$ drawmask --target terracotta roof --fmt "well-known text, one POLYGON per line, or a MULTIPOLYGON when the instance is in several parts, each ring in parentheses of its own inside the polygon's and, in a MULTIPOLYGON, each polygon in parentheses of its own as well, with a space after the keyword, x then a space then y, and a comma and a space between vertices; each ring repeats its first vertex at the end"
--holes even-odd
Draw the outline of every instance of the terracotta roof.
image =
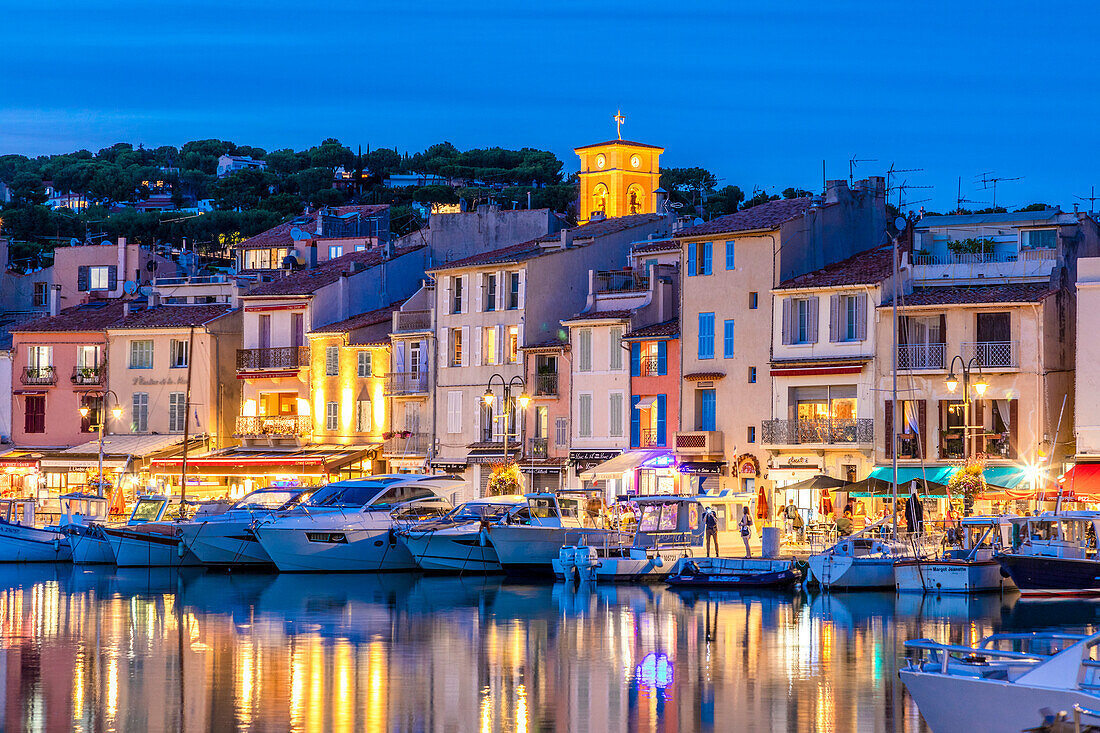
POLYGON ((777 289, 821 288, 880 283, 891 275, 892 269, 892 247, 888 245, 859 253, 842 261, 828 265, 821 269, 789 279, 781 283, 777 289))
POLYGON ((173 328, 203 325, 232 311, 227 304, 202 304, 200 305, 163 305, 148 309, 135 310, 108 328, 114 329, 134 329, 173 328))
MULTIPOLYGON (((336 282, 342 273, 354 274, 352 270, 354 264, 359 264, 369 269, 383 262, 384 254, 381 248, 347 253, 341 257, 324 262, 311 269, 296 272, 268 283, 261 283, 246 293, 245 297, 258 296, 308 295, 327 285, 336 282)), ((396 248, 394 257, 396 257, 415 251, 425 245, 412 245, 402 248, 396 248)))
POLYGON ((631 252, 638 253, 658 252, 671 251, 680 251, 680 244, 673 239, 664 239, 666 240, 657 241, 645 244, 641 244, 633 248, 631 252))
MULTIPOLYGON (((312 236, 316 229, 316 223, 320 210, 300 215, 289 221, 253 236, 236 246, 241 248, 290 247, 294 246, 294 241, 291 236, 291 231, 296 228, 303 230, 312 236)), ((337 216, 352 213, 373 214, 388 208, 388 204, 372 205, 332 207, 337 216)))
POLYGON ((605 320, 624 320, 629 318, 634 310, 626 309, 624 310, 618 310, 598 311, 578 314, 570 318, 562 320, 563 322, 580 321, 605 320))
MULTIPOLYGON (((448 263, 428 271, 442 271, 459 268, 501 263, 520 262, 546 254, 552 254, 558 250, 546 250, 541 244, 561 240, 561 232, 556 232, 529 241, 492 251, 478 254, 448 263)), ((660 214, 639 214, 590 222, 582 226, 570 228, 575 245, 580 245, 583 240, 601 237, 627 230, 664 219, 660 214)))
POLYGON ((570 346, 568 342, 555 338, 532 344, 519 347, 520 349, 526 351, 549 350, 569 350, 570 346))
POLYGON ((123 307, 121 300, 117 299, 63 309, 58 316, 46 316, 28 321, 11 328, 12 333, 33 332, 74 332, 101 331, 113 326, 122 320, 123 307))
POLYGON ((668 320, 664 322, 651 325, 639 328, 624 334, 623 339, 631 339, 678 336, 680 331, 679 318, 668 320))
POLYGON ((804 214, 811 207, 811 199, 807 197, 802 198, 784 199, 765 202, 739 212, 719 217, 708 222, 681 230, 674 235, 678 238, 683 238, 744 231, 775 229, 783 223, 804 214))
MULTIPOLYGON (((1037 302, 1054 292, 1047 284, 1009 284, 1003 285, 964 287, 931 287, 915 288, 913 292, 899 296, 899 307, 910 306, 1027 302, 1037 302)), ((878 307, 888 307, 892 304, 888 298, 878 307)))
POLYGON ((335 333, 347 333, 351 331, 383 323, 392 325, 392 313, 400 307, 404 301, 398 301, 382 308, 355 315, 341 321, 320 327, 311 331, 310 334, 335 333))
POLYGON ((699 381, 714 380, 724 378, 725 374, 726 373, 710 371, 712 372, 698 372, 685 374, 683 378, 688 381, 699 381))
POLYGON ((590 144, 578 147, 573 150, 577 151, 595 147, 599 147, 611 145, 621 145, 654 149, 663 150, 660 146, 620 139, 617 139, 604 142, 590 144))

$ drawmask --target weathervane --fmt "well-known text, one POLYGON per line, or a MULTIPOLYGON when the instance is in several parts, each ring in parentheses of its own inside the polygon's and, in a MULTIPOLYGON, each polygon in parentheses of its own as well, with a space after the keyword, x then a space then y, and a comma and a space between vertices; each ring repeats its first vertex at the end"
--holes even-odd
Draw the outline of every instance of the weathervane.
POLYGON ((620 109, 614 117, 617 128, 617 135, 619 140, 622 140, 621 133, 621 125, 625 122, 625 118, 622 114, 620 109))

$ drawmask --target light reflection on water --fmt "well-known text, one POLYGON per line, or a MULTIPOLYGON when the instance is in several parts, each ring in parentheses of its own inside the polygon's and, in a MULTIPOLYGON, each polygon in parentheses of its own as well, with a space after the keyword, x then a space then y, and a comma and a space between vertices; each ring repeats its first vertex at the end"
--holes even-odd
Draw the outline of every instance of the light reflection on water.
POLYGON ((75 568, 64 566, 0 566, 0 700, 5 728, 34 730, 569 731, 819 730, 913 731, 925 729, 896 677, 904 640, 920 636, 966 644, 998 629, 1091 628, 1100 613, 1093 602, 1020 602, 1015 596, 941 599, 885 594, 797 595, 786 593, 675 593, 658 586, 515 585, 498 579, 360 575, 192 574, 164 570, 75 568))

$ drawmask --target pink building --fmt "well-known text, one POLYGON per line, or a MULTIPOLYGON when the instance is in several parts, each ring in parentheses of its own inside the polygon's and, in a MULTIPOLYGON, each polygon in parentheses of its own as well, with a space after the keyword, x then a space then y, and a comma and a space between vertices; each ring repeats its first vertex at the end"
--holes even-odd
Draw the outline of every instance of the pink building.
POLYGON ((555 490, 563 487, 570 442, 569 437, 571 352, 568 343, 556 339, 522 348, 525 365, 524 379, 531 401, 525 412, 524 434, 526 439, 519 468, 527 479, 530 491, 555 490))
POLYGON ((155 277, 170 277, 180 274, 178 264, 134 243, 128 243, 125 238, 119 238, 118 243, 106 241, 101 244, 60 247, 54 250, 53 282, 58 300, 52 308, 53 312, 79 305, 94 298, 119 298, 128 290, 126 283, 131 282, 131 293, 136 291, 139 286, 151 284, 155 277))

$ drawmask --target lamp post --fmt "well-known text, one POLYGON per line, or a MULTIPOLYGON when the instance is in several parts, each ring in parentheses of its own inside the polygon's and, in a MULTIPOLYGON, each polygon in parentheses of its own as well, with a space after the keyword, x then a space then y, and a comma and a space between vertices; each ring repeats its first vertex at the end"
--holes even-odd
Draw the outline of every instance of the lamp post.
POLYGON ((974 356, 968 361, 959 355, 955 355, 950 363, 949 374, 945 381, 948 391, 954 394, 959 385, 959 379, 955 373, 955 365, 956 361, 960 363, 963 388, 963 404, 964 414, 963 437, 963 455, 965 459, 969 454, 970 408, 971 397, 970 392, 970 381, 972 370, 976 365, 978 372, 978 381, 973 384, 974 390, 980 399, 984 395, 989 386, 982 375, 980 364, 974 356))
POLYGON ((502 375, 494 373, 488 381, 486 390, 482 398, 485 406, 491 409, 495 401, 495 395, 493 391, 494 380, 499 380, 502 387, 502 405, 501 416, 503 423, 501 432, 503 440, 504 454, 504 462, 508 464, 508 418, 514 409, 511 400, 511 392, 513 387, 517 387, 521 390, 517 399, 519 410, 525 409, 531 399, 526 392, 524 380, 519 375, 506 382, 502 375))
MULTIPOLYGON (((88 396, 97 396, 101 400, 96 413, 98 436, 98 460, 97 493, 100 498, 104 497, 103 484, 104 440, 104 428, 106 420, 105 411, 107 407, 107 400, 108 394, 114 398, 114 407, 110 409, 115 420, 121 418, 122 411, 117 394, 110 390, 99 392, 88 390, 80 393, 82 399, 88 396)), ((82 418, 87 418, 91 411, 87 404, 83 404, 78 410, 82 418)))

